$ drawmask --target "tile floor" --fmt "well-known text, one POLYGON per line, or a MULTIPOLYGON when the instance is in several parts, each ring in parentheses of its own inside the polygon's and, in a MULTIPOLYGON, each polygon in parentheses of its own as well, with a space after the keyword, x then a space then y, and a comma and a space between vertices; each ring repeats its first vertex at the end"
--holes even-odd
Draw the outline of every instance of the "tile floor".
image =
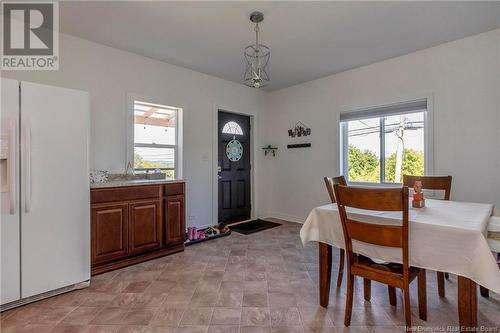
MULTIPOLYGON (((332 289, 329 309, 323 309, 318 304, 318 252, 316 243, 303 248, 299 238, 300 225, 282 221, 283 226, 246 236, 234 233, 228 237, 191 246, 185 252, 94 277, 89 288, 73 292, 2 313, 1 318, 2 332, 78 332, 205 333, 256 333, 357 332, 362 333, 403 332, 402 294, 398 291, 398 304, 395 308, 389 305, 385 286, 373 282, 371 303, 363 300, 361 279, 356 285, 354 308, 351 327, 347 329, 343 326, 345 282, 339 291, 334 287, 338 260, 334 258, 332 289)), ((414 324, 437 329, 458 325, 456 306, 456 280, 452 277, 446 284, 447 298, 440 299, 437 295, 434 272, 428 272, 428 322, 418 320, 414 306, 414 324)), ((478 295, 479 311, 479 324, 488 327, 498 327, 500 323, 500 295, 492 294, 488 300, 478 295)), ((413 288, 412 305, 416 306, 416 292, 413 288)))

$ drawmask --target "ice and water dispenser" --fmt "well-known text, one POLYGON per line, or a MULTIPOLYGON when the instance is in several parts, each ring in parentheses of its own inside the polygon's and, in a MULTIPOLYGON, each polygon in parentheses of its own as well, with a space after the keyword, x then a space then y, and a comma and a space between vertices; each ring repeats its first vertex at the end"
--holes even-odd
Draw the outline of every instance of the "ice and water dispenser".
POLYGON ((9 133, 5 133, 2 131, 0 138, 0 192, 8 192, 8 175, 9 153, 9 133))

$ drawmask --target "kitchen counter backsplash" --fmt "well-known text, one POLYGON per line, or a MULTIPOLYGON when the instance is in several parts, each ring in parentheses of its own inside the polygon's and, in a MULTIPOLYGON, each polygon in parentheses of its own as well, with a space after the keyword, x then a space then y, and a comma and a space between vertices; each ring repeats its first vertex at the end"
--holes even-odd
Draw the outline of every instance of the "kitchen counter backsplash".
POLYGON ((97 170, 92 170, 90 173, 90 182, 91 184, 111 182, 121 182, 143 180, 166 180, 166 174, 162 173, 137 174, 112 174, 107 171, 97 170))
POLYGON ((159 173, 141 174, 111 174, 106 171, 101 171, 95 170, 90 172, 90 187, 94 189, 99 188, 117 187, 160 184, 175 183, 181 183, 186 181, 182 179, 178 179, 166 178, 165 173, 157 174, 159 173))
POLYGON ((183 179, 174 179, 168 178, 170 179, 137 179, 129 180, 131 179, 120 181, 110 181, 99 183, 94 183, 90 184, 90 188, 93 189, 107 188, 124 187, 136 186, 147 185, 158 185, 162 184, 181 183, 187 182, 183 179))

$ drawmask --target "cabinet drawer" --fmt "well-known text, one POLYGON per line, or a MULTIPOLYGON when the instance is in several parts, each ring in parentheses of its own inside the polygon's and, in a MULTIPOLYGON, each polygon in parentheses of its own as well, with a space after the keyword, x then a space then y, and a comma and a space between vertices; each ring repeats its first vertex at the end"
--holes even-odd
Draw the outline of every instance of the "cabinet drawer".
POLYGON ((174 184, 168 184, 164 185, 164 196, 167 196, 184 194, 184 183, 176 183, 174 184))
POLYGON ((147 186, 141 186, 121 187, 102 189, 95 189, 91 190, 91 203, 93 204, 109 202, 128 201, 138 200, 142 199, 159 198, 161 195, 161 185, 149 185, 147 186))

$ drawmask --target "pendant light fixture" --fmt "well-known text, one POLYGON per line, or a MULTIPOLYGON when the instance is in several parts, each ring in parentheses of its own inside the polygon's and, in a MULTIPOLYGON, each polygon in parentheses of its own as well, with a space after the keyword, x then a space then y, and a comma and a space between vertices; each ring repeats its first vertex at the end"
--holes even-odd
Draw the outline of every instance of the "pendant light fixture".
POLYGON ((261 12, 255 11, 250 16, 250 21, 255 23, 255 31, 256 39, 255 44, 247 46, 244 50, 244 56, 246 64, 246 68, 244 76, 244 83, 248 86, 256 88, 266 87, 270 83, 267 66, 270 56, 270 49, 266 46, 259 43, 259 23, 264 20, 264 16, 261 12))

